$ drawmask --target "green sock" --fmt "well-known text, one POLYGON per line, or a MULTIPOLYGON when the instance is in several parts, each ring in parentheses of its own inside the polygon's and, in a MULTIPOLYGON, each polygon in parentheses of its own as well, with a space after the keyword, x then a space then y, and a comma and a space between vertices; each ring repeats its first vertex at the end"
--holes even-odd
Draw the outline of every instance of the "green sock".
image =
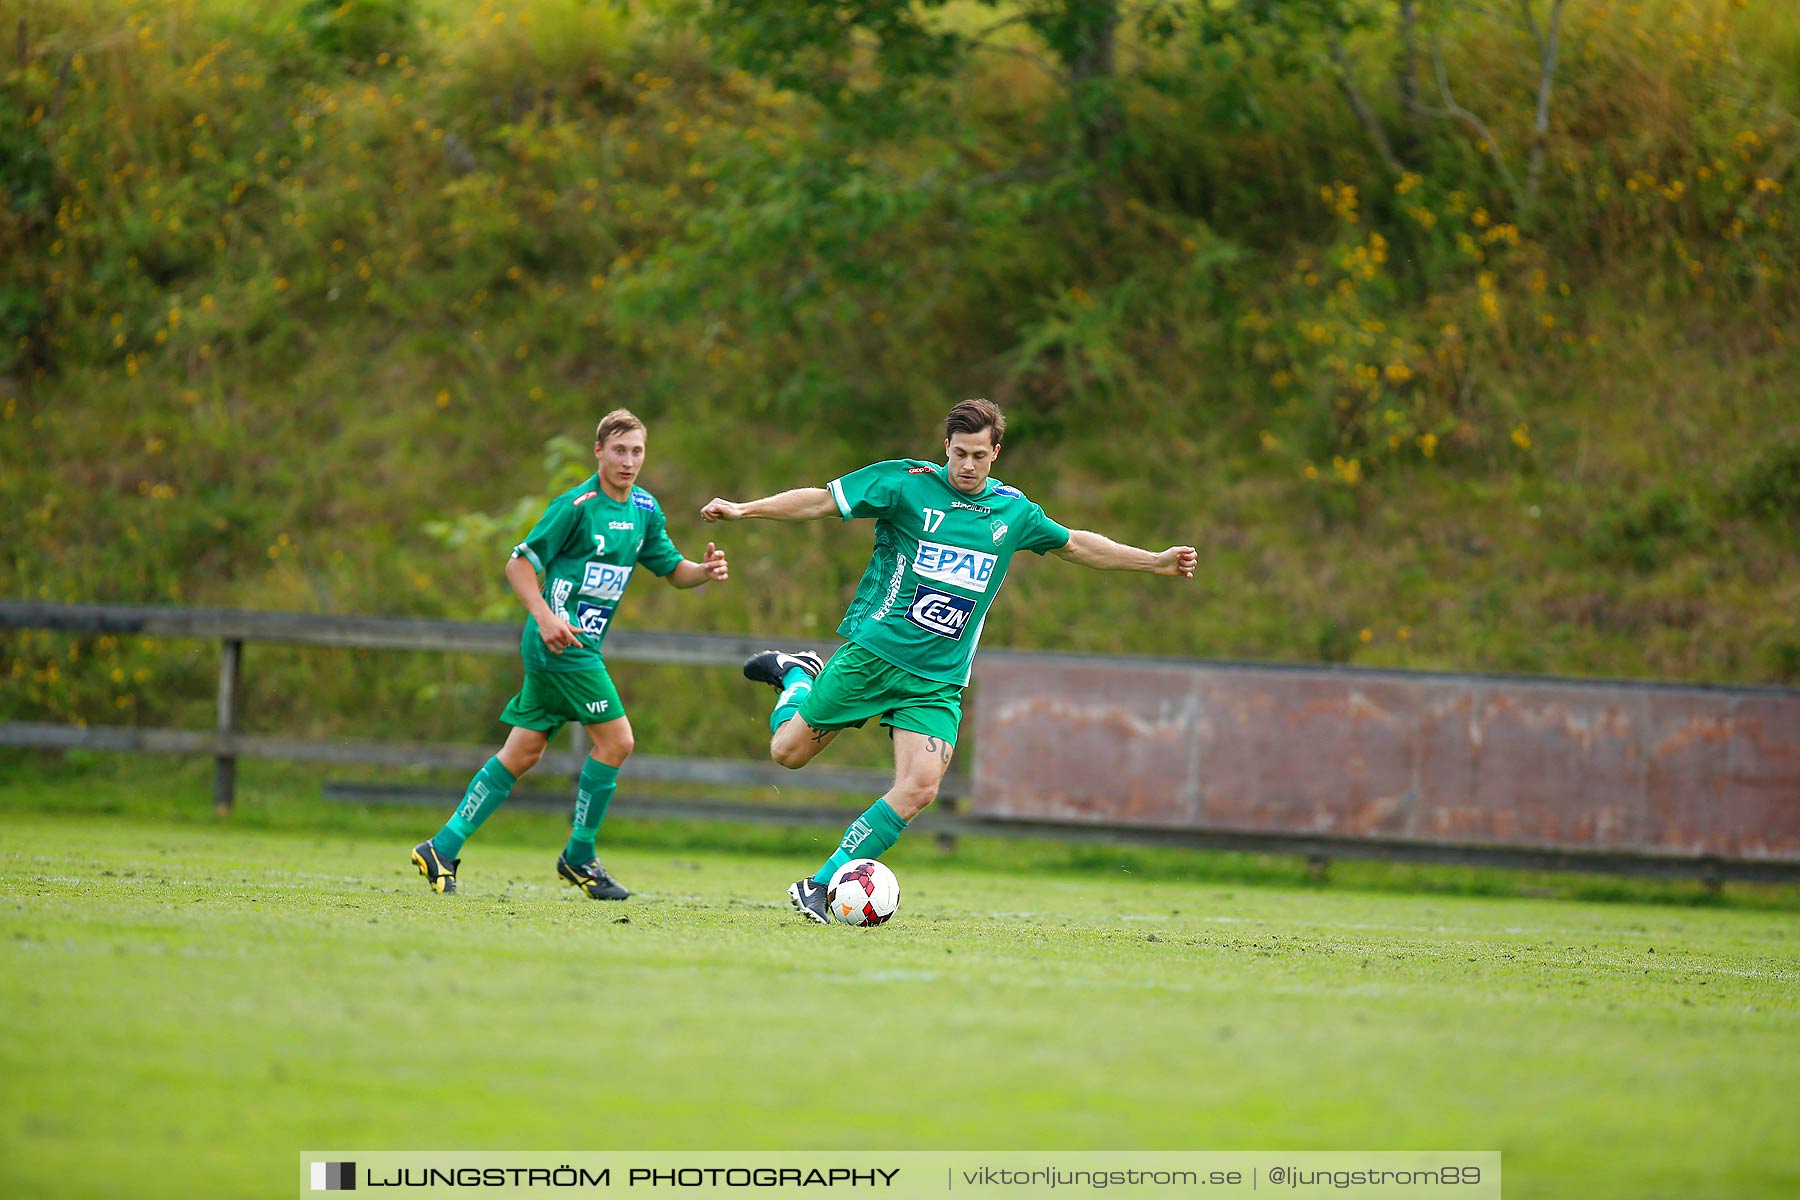
POLYGON ((792 667, 783 678, 783 689, 770 716, 771 733, 777 732, 798 710, 802 702, 813 686, 813 677, 800 667, 792 667))
POLYGON ((494 756, 473 777, 466 791, 464 800, 443 827, 431 840, 440 854, 451 859, 458 857, 463 844, 506 799, 517 778, 494 756))
POLYGON ((595 840, 616 788, 620 768, 597 761, 590 756, 585 762, 579 777, 572 832, 564 855, 570 863, 578 866, 592 861, 596 856, 595 840))
POLYGON ((884 797, 878 800, 848 827, 839 847, 812 878, 820 884, 828 884, 837 870, 856 858, 878 858, 895 844, 909 824, 898 816, 884 797))

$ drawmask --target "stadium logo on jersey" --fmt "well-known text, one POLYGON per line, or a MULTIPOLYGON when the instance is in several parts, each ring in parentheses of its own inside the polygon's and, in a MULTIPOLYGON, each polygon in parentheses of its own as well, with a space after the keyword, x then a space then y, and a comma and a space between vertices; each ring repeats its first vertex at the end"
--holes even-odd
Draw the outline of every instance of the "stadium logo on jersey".
POLYGON ((1003 522, 995 520, 991 522, 991 531, 993 540, 996 545, 1000 544, 1005 538, 1010 528, 1003 522))
POLYGON ((583 601, 577 603, 575 624, 584 632, 599 638, 604 636, 607 626, 614 611, 614 606, 603 606, 590 604, 583 601))
POLYGON ((640 489, 634 489, 632 496, 632 501, 635 506, 646 511, 655 511, 656 503, 653 497, 640 489))
POLYGON ((997 564, 995 555, 921 540, 914 565, 914 572, 921 577, 973 591, 985 593, 997 564))
POLYGON ((975 600, 957 596, 921 584, 917 585, 914 596, 905 616, 908 621, 933 634, 959 641, 975 608, 975 600))
POLYGON ((636 527, 632 522, 615 520, 609 522, 608 529, 616 531, 627 531, 632 530, 636 527))
POLYGON ((623 594, 634 568, 590 561, 586 566, 580 594, 602 600, 618 600, 623 594))
POLYGON ((999 484, 994 487, 994 494, 1012 498, 1023 498, 1024 494, 1018 489, 1007 485, 999 484))
POLYGON ((594 498, 598 493, 595 491, 589 491, 574 499, 573 506, 578 507, 588 500, 594 498))
POLYGON ((992 510, 988 507, 960 500, 954 500, 950 503, 952 509, 968 510, 979 516, 990 516, 992 510))

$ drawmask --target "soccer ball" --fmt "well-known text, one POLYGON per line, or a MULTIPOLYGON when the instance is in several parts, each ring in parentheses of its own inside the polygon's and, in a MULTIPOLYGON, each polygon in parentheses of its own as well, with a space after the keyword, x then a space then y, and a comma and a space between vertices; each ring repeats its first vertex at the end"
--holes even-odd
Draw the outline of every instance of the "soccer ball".
POLYGON ((899 905, 899 884, 893 872, 877 860, 864 858, 851 861, 837 870, 830 881, 827 892, 827 905, 833 915, 844 923, 856 926, 873 926, 882 924, 892 918, 899 905))

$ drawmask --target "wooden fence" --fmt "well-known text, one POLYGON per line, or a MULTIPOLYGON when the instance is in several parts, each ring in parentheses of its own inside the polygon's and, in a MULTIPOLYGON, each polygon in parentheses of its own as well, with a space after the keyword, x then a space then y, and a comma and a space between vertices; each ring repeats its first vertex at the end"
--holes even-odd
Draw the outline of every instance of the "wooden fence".
MULTIPOLYGON (((161 607, 77 605, 0 601, 0 628, 48 628, 78 635, 133 635, 216 641, 220 645, 215 727, 211 731, 0 721, 0 745, 110 751, 210 755, 215 759, 213 802, 221 815, 233 808, 238 758, 272 758, 341 764, 474 770, 493 753, 492 745, 306 738, 245 733, 237 726, 245 643, 261 642, 375 650, 518 654, 520 624, 161 607)), ((818 764, 798 773, 767 762, 634 755, 629 764, 633 781, 684 783, 702 787, 776 785, 786 790, 880 794, 891 784, 891 772, 818 764)), ((736 668, 768 643, 742 637, 619 630, 608 635, 605 654, 612 661, 736 668)), ((585 739, 577 727, 573 749, 548 752, 542 765, 574 776, 585 756, 585 739)), ((740 804, 754 820, 779 812, 796 819, 842 819, 838 812, 740 804)), ((335 790, 343 797, 377 801, 407 798, 411 788, 349 786, 335 790)), ((731 809, 718 803, 696 802, 669 810, 667 815, 719 816, 731 809)), ((947 780, 943 795, 953 798, 966 794, 966 780, 958 774, 947 780)), ((814 648, 828 655, 833 646, 790 643, 790 648, 814 648)))
MULTIPOLYGON (((1345 857, 1721 879, 1800 880, 1800 692, 1789 689, 1727 689, 1054 655, 991 651, 981 655, 965 720, 963 773, 948 777, 928 826, 944 842, 966 833, 1300 854, 1318 864, 1345 857), (1613 810, 1593 799, 1612 777, 1633 793, 1613 810), (1664 736, 1671 731, 1726 749, 1699 757, 1664 736), (1445 740, 1455 720, 1468 730, 1474 755, 1445 740), (1451 751, 1463 766, 1432 770, 1451 751), (1735 803, 1722 821, 1708 807, 1735 803), (1674 804, 1678 820, 1653 827, 1674 804)), ((251 641, 395 651, 517 654, 519 624, 149 607, 0 602, 0 627, 211 640, 220 644, 216 718, 212 731, 0 721, 0 745, 208 755, 215 759, 214 806, 230 811, 239 757, 473 771, 493 750, 487 745, 302 738, 245 733, 237 727, 244 644, 251 641)), ((888 771, 813 765, 794 773, 768 762, 633 755, 633 781, 879 795, 891 783, 888 771)), ((765 639, 623 630, 608 635, 610 660, 736 669, 765 639)), ((841 825, 844 808, 699 799, 621 799, 620 811, 686 819, 841 825)), ((386 784, 335 784, 327 794, 363 803, 454 801, 441 790, 386 784)), ((573 749, 545 756, 550 769, 575 774, 586 751, 578 729, 573 749)), ((569 797, 521 792, 520 802, 565 805, 569 797)), ((781 644, 829 653, 831 643, 781 644)))

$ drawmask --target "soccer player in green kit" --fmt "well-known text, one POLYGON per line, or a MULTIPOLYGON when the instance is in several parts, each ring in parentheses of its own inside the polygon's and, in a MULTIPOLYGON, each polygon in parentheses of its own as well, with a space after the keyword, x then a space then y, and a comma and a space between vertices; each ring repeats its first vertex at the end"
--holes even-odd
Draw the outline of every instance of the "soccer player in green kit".
POLYGON ((579 778, 572 833, 556 867, 559 878, 595 900, 624 900, 629 894, 597 860, 595 839, 634 741, 629 719, 599 649, 635 566, 640 563, 675 587, 689 589, 729 578, 725 553, 709 542, 703 562, 685 560, 667 534, 663 510, 649 491, 635 485, 646 454, 646 428, 636 416, 621 407, 600 421, 595 437, 596 474, 554 499, 522 543, 513 549, 504 574, 529 615, 520 640, 525 682, 500 716, 512 729, 500 751, 474 775, 458 808, 438 833, 413 849, 412 861, 435 892, 455 893, 462 844, 504 802, 517 779, 541 759, 550 738, 568 721, 580 722, 592 742, 579 778))
POLYGON ((1005 431, 1000 407, 982 398, 957 403, 945 421, 945 464, 898 459, 874 464, 833 480, 826 488, 800 488, 741 504, 716 497, 701 510, 705 520, 876 518, 874 552, 838 632, 847 642, 824 664, 815 654, 763 651, 744 664, 745 677, 776 687, 780 694, 770 719, 772 760, 791 769, 805 765, 843 730, 877 716, 893 735, 896 777, 889 791, 850 825, 837 849, 815 873, 787 889, 795 909, 812 922, 827 923, 826 887, 835 871, 851 859, 880 857, 936 795, 956 745, 962 701, 986 615, 1015 552, 1049 553, 1097 569, 1139 571, 1192 579, 1198 555, 1191 545, 1151 552, 1060 525, 1017 489, 989 477, 1005 431))

